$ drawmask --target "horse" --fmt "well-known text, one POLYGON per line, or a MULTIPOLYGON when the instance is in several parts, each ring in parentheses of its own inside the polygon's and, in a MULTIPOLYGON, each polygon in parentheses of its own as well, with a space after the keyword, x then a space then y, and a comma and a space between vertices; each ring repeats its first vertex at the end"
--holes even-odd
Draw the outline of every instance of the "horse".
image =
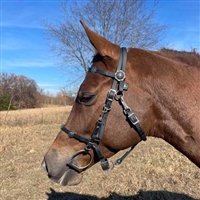
POLYGON ((51 180, 64 186, 69 185, 75 185, 79 184, 85 171, 96 163, 100 162, 103 170, 112 170, 114 166, 121 163, 124 159, 141 141, 145 141, 149 137, 154 137, 163 139, 183 154, 200 168, 200 61, 199 54, 195 52, 191 53, 197 60, 191 64, 188 60, 194 61, 194 59, 185 59, 175 52, 172 52, 171 57, 167 51, 154 51, 135 48, 124 48, 112 43, 90 29, 81 21, 83 27, 90 42, 96 51, 87 74, 79 89, 70 114, 66 123, 62 125, 60 131, 44 157, 42 166, 51 180), (128 148, 130 148, 122 157, 113 162, 108 159, 118 152, 128 148))

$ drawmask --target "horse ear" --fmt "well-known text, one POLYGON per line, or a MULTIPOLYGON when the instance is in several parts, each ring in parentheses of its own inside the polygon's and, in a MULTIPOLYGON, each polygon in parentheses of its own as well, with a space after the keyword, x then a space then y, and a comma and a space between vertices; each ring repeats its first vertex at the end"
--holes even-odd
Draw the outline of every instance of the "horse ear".
POLYGON ((104 38, 88 28, 84 23, 83 21, 80 21, 89 39, 91 43, 100 55, 104 56, 108 56, 114 58, 114 59, 118 59, 119 54, 120 50, 120 47, 117 45, 110 42, 104 38))

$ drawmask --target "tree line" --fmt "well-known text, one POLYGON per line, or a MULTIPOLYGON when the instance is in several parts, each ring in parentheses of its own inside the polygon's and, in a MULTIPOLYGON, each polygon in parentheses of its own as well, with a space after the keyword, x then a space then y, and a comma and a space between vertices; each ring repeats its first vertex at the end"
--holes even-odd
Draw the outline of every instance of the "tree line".
POLYGON ((22 75, 18 75, 11 73, 11 74, 4 72, 2 72, 0 78, 0 110, 13 110, 20 109, 35 108, 42 107, 47 104, 54 105, 70 105, 72 104, 74 100, 73 93, 69 91, 68 91, 64 88, 60 89, 56 95, 50 94, 49 92, 45 92, 41 89, 39 87, 35 81, 34 80, 22 75))

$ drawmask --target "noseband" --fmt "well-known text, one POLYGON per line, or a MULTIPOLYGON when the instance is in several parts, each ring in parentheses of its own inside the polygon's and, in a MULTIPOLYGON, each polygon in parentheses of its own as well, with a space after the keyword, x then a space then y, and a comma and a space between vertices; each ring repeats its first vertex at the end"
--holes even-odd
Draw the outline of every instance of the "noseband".
POLYGON ((103 110, 96 124, 91 138, 87 138, 83 137, 68 129, 63 125, 61 126, 61 130, 65 132, 71 138, 73 138, 81 142, 86 144, 86 148, 82 150, 78 151, 72 156, 71 161, 67 165, 71 168, 79 172, 84 170, 91 165, 93 158, 92 154, 89 152, 92 148, 97 157, 101 164, 103 170, 109 170, 113 169, 115 165, 119 165, 128 154, 133 150, 135 146, 132 146, 122 157, 118 159, 114 162, 110 161, 106 158, 105 159, 103 155, 100 147, 100 143, 103 136, 104 132, 109 111, 110 111, 113 100, 119 101, 119 104, 122 106, 124 115, 126 116, 129 123, 131 127, 137 132, 141 139, 141 140, 146 141, 146 136, 141 127, 138 119, 133 112, 130 107, 128 107, 124 100, 123 96, 124 96, 123 92, 128 90, 128 85, 125 81, 125 72, 127 56, 127 50, 123 46, 120 50, 120 56, 117 69, 115 73, 98 69, 94 66, 89 69, 88 72, 93 73, 101 74, 101 75, 109 77, 113 79, 112 85, 108 93, 103 110), (80 155, 87 155, 90 157, 90 161, 85 166, 81 167, 76 165, 74 161, 75 156, 76 157, 80 155), (109 165, 109 162, 112 163, 112 166, 109 165))

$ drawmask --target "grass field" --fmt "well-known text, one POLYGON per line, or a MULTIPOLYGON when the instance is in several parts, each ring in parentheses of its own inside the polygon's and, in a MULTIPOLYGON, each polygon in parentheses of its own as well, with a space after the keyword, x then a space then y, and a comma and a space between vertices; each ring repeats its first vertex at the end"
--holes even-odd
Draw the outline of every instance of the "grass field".
MULTIPOLYGON (((0 131, 0 199, 3 200, 87 200, 195 200, 200 199, 200 170, 186 158, 165 142, 159 139, 149 138, 147 142, 139 144, 133 152, 126 158, 122 164, 110 172, 103 172, 99 164, 97 164, 87 171, 86 171, 82 182, 79 186, 63 187, 58 185, 50 181, 40 166, 42 160, 44 155, 56 136, 60 128, 60 124, 65 123, 71 108, 69 107, 51 108, 37 109, 7 112, 0 112, 1 122, 0 131)), ((115 157, 119 158, 119 154, 115 157)))

